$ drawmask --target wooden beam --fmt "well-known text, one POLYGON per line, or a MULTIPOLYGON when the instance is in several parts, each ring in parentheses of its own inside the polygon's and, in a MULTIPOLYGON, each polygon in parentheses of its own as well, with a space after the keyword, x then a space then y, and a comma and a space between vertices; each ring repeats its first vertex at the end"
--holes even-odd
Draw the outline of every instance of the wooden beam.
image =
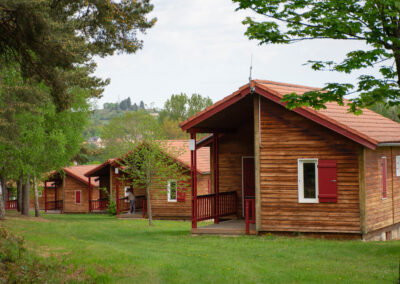
POLYGON ((364 235, 368 233, 366 221, 367 217, 366 206, 366 198, 365 177, 366 179, 365 172, 365 149, 364 147, 360 147, 359 156, 359 196, 360 218, 360 228, 362 235, 364 235))
POLYGON ((196 128, 191 128, 186 131, 189 133, 194 133, 192 132, 199 133, 216 133, 214 132, 223 133, 232 133, 236 131, 236 129, 232 128, 210 128, 198 127, 194 127, 196 128))
POLYGON ((254 126, 253 124, 254 130, 254 149, 255 183, 255 197, 256 201, 255 205, 256 217, 256 230, 258 233, 261 229, 261 203, 260 180, 260 147, 261 143, 260 138, 260 96, 257 94, 253 94, 253 102, 254 126))

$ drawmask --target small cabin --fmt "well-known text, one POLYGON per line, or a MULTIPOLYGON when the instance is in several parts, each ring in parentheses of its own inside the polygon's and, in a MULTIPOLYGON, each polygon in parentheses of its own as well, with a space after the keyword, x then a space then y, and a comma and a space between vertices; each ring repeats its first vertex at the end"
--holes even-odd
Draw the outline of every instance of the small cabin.
POLYGON ((200 197, 196 194, 197 178, 192 179, 193 198, 192 233, 241 233, 260 234, 268 232, 285 234, 290 233, 318 234, 367 239, 391 239, 400 238, 400 124, 367 109, 360 115, 349 114, 348 107, 332 102, 326 104, 326 109, 316 110, 306 107, 289 110, 281 100, 284 95, 294 93, 300 95, 318 88, 261 80, 253 80, 232 94, 219 101, 180 124, 181 128, 191 134, 192 152, 192 171, 196 171, 196 154, 205 147, 210 148, 211 164, 212 193, 205 197, 200 197), (198 221, 213 219, 214 225, 197 227, 198 221), (202 140, 195 139, 199 133, 206 135, 202 140))
MULTIPOLYGON (((121 213, 129 211, 129 203, 125 198, 131 187, 136 198, 136 207, 138 214, 144 217, 146 214, 146 202, 147 198, 145 188, 133 188, 132 182, 124 172, 119 163, 119 159, 110 159, 85 174, 89 179, 90 184, 92 179, 98 180, 100 191, 99 201, 93 200, 92 210, 98 206, 107 207, 109 199, 114 200, 117 206, 117 216, 121 213)), ((165 186, 154 186, 151 189, 151 196, 152 216, 156 219, 191 219, 191 201, 190 192, 180 192, 177 188, 178 181, 170 179, 165 186)), ((199 165, 196 175, 199 181, 198 190, 199 194, 207 194, 211 192, 210 183, 210 153, 207 147, 198 152, 198 159, 199 165)), ((180 165, 182 169, 182 175, 187 175, 186 179, 190 179, 191 170, 189 145, 187 140, 170 140, 166 142, 166 147, 177 150, 178 154, 174 161, 180 165)))
MULTIPOLYGON (((50 212, 71 213, 85 213, 90 212, 89 203, 89 184, 88 179, 83 175, 87 172, 98 166, 99 165, 81 165, 77 166, 66 167, 57 172, 55 171, 49 174, 48 177, 44 182, 44 190, 40 199, 44 204, 44 208, 45 212, 52 211, 50 212)), ((97 200, 99 195, 98 182, 93 182, 90 195, 97 200)))

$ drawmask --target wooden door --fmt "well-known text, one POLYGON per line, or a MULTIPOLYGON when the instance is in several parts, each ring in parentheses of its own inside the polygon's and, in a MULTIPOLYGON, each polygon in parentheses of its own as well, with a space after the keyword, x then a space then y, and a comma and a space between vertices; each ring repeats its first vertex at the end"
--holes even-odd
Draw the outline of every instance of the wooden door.
POLYGON ((249 197, 255 197, 255 177, 254 158, 252 157, 243 157, 243 171, 242 175, 243 179, 243 194, 244 198, 249 197))

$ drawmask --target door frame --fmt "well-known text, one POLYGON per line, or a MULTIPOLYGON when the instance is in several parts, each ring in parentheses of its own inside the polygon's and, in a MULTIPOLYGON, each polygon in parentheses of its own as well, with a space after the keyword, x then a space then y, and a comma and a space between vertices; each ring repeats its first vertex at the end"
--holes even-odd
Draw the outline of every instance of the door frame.
POLYGON ((242 183, 242 195, 241 193, 242 197, 241 199, 242 205, 242 217, 244 218, 245 213, 244 198, 244 178, 243 171, 244 169, 243 164, 243 160, 247 158, 253 158, 254 162, 255 160, 255 156, 242 156, 241 159, 241 171, 242 179, 241 177, 242 183))

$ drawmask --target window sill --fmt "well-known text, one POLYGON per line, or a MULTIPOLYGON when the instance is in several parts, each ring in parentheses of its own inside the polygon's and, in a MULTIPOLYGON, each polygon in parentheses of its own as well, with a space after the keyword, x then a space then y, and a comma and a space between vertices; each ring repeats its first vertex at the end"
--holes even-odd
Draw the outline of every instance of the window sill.
POLYGON ((178 201, 176 200, 168 200, 168 202, 174 203, 178 201))
POLYGON ((316 204, 320 202, 317 200, 299 200, 298 203, 307 203, 305 204, 309 203, 313 203, 316 204))

